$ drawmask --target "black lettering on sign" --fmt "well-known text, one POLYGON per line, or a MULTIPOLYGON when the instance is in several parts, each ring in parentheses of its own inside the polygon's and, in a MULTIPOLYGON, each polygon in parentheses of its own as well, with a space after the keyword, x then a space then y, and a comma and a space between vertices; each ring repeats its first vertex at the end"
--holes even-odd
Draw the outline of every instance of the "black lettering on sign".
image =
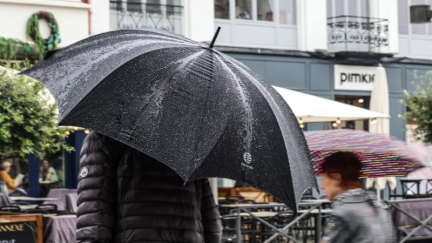
POLYGON ((6 223, 0 223, 0 243, 37 243, 37 224, 34 220, 30 222, 26 222, 6 223))
POLYGON ((345 82, 347 81, 347 75, 345 73, 341 73, 340 77, 341 83, 340 82, 341 85, 345 82))
POLYGON ((374 74, 368 74, 350 73, 341 73, 340 76, 340 85, 341 85, 345 82, 351 83, 355 82, 355 83, 359 82, 360 83, 373 83, 374 81, 374 74))

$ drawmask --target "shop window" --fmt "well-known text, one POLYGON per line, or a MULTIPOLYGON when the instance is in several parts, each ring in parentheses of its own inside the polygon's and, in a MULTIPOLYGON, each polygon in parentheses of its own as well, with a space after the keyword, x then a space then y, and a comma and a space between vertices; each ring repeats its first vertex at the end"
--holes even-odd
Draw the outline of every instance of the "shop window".
MULTIPOLYGON (((325 123, 324 126, 324 130, 339 129, 345 129, 362 130, 367 131, 369 130, 368 125, 369 120, 359 120, 357 121, 342 121, 339 123, 335 122, 329 123, 325 123)), ((361 108, 369 109, 369 107, 370 97, 366 96, 360 96, 336 95, 335 98, 336 101, 361 108)))
POLYGON ((229 0, 215 0, 215 18, 220 19, 229 19, 230 17, 230 5, 229 0))
POLYGON ((236 0, 236 15, 235 13, 236 19, 252 20, 253 13, 252 12, 252 0, 236 0))

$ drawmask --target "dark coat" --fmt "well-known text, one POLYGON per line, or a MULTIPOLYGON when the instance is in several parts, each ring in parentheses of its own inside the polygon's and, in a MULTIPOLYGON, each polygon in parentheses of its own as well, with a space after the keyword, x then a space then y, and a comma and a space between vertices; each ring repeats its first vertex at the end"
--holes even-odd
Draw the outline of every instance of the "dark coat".
POLYGON ((77 243, 123 243, 168 242, 213 243, 220 242, 222 230, 218 209, 214 202, 213 196, 207 178, 186 183, 173 171, 161 163, 138 151, 105 136, 92 132, 86 137, 81 153, 81 169, 79 177, 78 191, 79 197, 78 202, 77 243))

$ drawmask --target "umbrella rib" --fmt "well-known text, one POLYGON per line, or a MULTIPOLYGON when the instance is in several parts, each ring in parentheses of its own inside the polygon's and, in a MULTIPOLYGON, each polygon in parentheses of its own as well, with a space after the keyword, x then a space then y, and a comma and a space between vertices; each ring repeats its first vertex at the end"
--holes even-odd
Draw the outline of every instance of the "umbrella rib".
MULTIPOLYGON (((192 159, 193 161, 194 166, 195 164, 195 163, 198 151, 198 145, 202 143, 201 142, 203 136, 202 132, 203 128, 203 126, 201 125, 198 133, 199 135, 195 143, 194 150, 194 154, 192 159)), ((210 85, 212 78, 208 79, 207 94, 205 101, 204 108, 204 112, 202 113, 207 113, 207 107, 210 94, 210 85)), ((214 70, 214 62, 213 57, 210 53, 209 55, 211 60, 206 60, 208 59, 204 58, 204 62, 210 62, 211 74, 207 74, 209 75, 214 76, 213 72, 214 70)), ((189 174, 189 177, 191 177, 199 167, 199 165, 194 168, 193 167, 189 174)), ((202 115, 200 120, 202 121, 204 119, 205 115, 202 115)), ((200 124, 202 124, 202 122, 197 123, 200 124)))
MULTIPOLYGON (((279 116, 275 115, 276 119, 277 119, 279 124, 282 124, 282 128, 279 126, 282 133, 284 133, 283 131, 283 127, 288 127, 288 125, 285 120, 286 119, 280 119, 277 117, 284 117, 282 112, 276 102, 272 96, 260 82, 254 77, 246 71, 245 72, 244 67, 241 66, 236 64, 236 63, 231 61, 231 64, 244 74, 245 76, 249 78, 258 89, 261 93, 271 105, 273 112, 278 112, 279 116)), ((302 175, 299 177, 304 179, 303 180, 304 185, 307 185, 307 176, 305 175, 303 170, 299 170, 302 175)), ((288 153, 288 149, 286 148, 288 158, 289 157, 288 153)), ((297 202, 297 199, 293 200, 297 202)), ((299 199, 299 201, 301 197, 300 195, 299 199)), ((285 147, 287 146, 285 143, 285 147)))

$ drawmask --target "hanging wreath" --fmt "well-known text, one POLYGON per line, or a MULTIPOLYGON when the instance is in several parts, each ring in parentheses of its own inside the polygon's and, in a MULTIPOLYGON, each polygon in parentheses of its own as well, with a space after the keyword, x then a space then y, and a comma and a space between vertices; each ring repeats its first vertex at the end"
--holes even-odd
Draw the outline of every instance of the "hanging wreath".
POLYGON ((52 13, 46 12, 41 10, 40 12, 33 14, 29 19, 27 23, 27 35, 31 37, 31 39, 35 42, 38 47, 39 51, 39 56, 41 59, 46 51, 56 50, 58 45, 61 41, 59 34, 58 24, 52 13), (47 39, 43 39, 40 33, 39 26, 39 20, 44 18, 47 22, 50 30, 50 34, 47 39))

